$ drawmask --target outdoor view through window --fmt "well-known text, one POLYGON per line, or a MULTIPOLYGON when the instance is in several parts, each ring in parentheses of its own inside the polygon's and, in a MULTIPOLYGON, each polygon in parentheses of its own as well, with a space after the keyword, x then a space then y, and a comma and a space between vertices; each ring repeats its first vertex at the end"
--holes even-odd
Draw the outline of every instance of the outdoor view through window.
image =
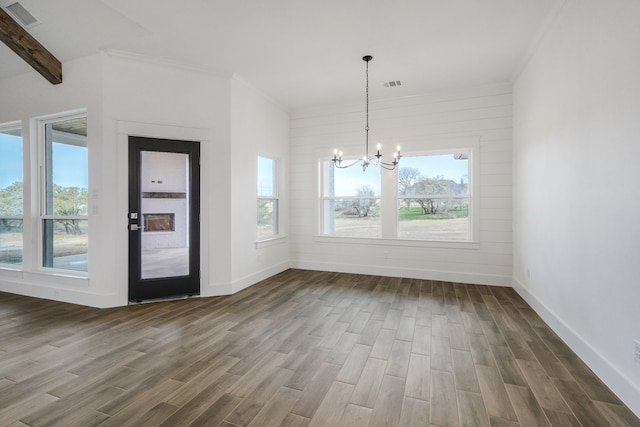
POLYGON ((380 209, 381 181, 380 167, 371 165, 364 173, 359 165, 343 169, 335 168, 333 162, 326 160, 323 164, 323 173, 324 181, 322 186, 323 200, 323 232, 330 235, 350 237, 381 237, 380 209))
POLYGON ((470 241, 470 168, 469 163, 470 151, 459 151, 415 156, 403 156, 399 168, 390 173, 395 174, 397 192, 392 194, 381 185, 381 169, 371 164, 365 172, 358 166, 345 169, 336 169, 331 161, 323 161, 322 166, 322 234, 349 237, 380 237, 410 240, 451 241, 470 241))
POLYGON ((0 264, 22 264, 23 256, 23 187, 22 164, 22 140, 20 123, 0 127, 0 173, 0 264))
POLYGON ((88 271, 88 188, 87 131, 86 116, 52 122, 45 124, 44 150, 45 154, 44 175, 45 175, 44 204, 42 219, 42 258, 44 267, 83 271, 88 271))
POLYGON ((279 201, 278 197, 277 164, 275 160, 264 157, 258 157, 257 180, 257 237, 258 241, 273 238, 279 234, 279 201))
POLYGON ((464 153, 447 154, 407 157, 402 159, 402 166, 398 171, 398 238, 407 239, 440 240, 469 240, 469 179, 468 154, 464 153))

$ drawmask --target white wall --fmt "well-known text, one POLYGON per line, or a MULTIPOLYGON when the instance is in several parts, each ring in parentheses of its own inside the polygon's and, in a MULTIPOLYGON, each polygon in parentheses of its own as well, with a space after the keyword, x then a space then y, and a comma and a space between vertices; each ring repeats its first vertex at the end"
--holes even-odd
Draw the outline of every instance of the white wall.
POLYGON ((632 0, 590 1, 568 0, 516 82, 514 90, 514 124, 515 138, 514 161, 514 286, 574 350, 636 413, 640 415, 640 364, 633 361, 633 340, 640 340, 640 221, 639 165, 640 153, 640 27, 637 20, 640 15, 640 3, 632 0))
POLYGON ((288 216, 289 123, 288 114, 280 107, 237 76, 231 80, 232 91, 231 102, 231 163, 232 173, 231 186, 232 190, 231 219, 233 229, 232 246, 232 293, 288 268, 289 264, 288 216), (279 168, 280 214, 280 238, 270 242, 256 243, 257 231, 257 156, 269 157, 277 160, 279 168))
MULTIPOLYGON (((28 190, 25 195, 28 209, 25 234, 25 265, 23 271, 0 270, 0 290, 100 307, 126 305, 128 298, 128 135, 201 141, 201 296, 209 296, 234 292, 288 266, 288 244, 285 238, 280 244, 260 249, 255 247, 256 211, 256 167, 246 161, 267 154, 280 158, 284 166, 282 178, 286 183, 288 131, 288 115, 238 79, 231 79, 148 59, 111 52, 104 53, 63 64, 64 81, 62 85, 52 86, 34 72, 0 81, 0 123, 23 119, 23 136, 27 149, 25 157, 25 188, 34 188, 37 177, 37 140, 29 133, 29 122, 32 117, 85 108, 88 116, 89 176, 89 277, 70 277, 54 276, 39 268, 37 249, 37 196, 28 190), (234 124, 232 145, 232 114, 234 124)), ((287 201, 285 184, 283 202, 283 230, 287 229, 287 201)))
MULTIPOLYGON (((38 194, 33 190, 38 179, 38 148, 36 143, 35 128, 30 125, 33 118, 82 109, 86 109, 88 117, 87 126, 89 135, 101 135, 103 126, 102 120, 101 85, 102 76, 101 63, 98 55, 63 63, 63 83, 54 86, 34 71, 26 74, 0 80, 0 122, 22 120, 24 148, 23 156, 23 173, 25 193, 24 262, 22 271, 0 270, 0 290, 26 295, 67 301, 90 305, 99 305, 102 301, 111 297, 101 285, 99 277, 72 277, 52 276, 43 272, 39 265, 38 248, 38 194)), ((90 236, 100 234, 98 230, 104 228, 106 218, 100 214, 102 203, 100 194, 92 191, 93 185, 101 181, 103 147, 97 138, 88 138, 89 197, 90 236)), ((89 264, 95 263, 93 253, 99 251, 95 244, 100 240, 89 238, 90 251, 89 264)))
POLYGON ((291 257, 293 266, 303 268, 487 284, 510 285, 512 269, 511 175, 512 100, 510 87, 505 85, 434 95, 383 101, 370 101, 371 140, 390 147, 400 144, 405 152, 439 148, 448 141, 473 140, 479 143, 479 214, 477 242, 472 244, 428 244, 408 246, 391 241, 350 240, 318 237, 317 163, 320 156, 330 157, 335 147, 346 147, 358 153, 364 150, 364 105, 331 106, 297 111, 291 117, 291 238, 291 257))

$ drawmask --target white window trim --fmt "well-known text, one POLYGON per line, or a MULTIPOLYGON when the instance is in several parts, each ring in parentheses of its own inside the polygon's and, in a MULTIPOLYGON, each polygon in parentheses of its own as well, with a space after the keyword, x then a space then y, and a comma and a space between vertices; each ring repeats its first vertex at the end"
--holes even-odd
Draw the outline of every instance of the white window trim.
MULTIPOLYGON (((322 243, 367 244, 376 244, 387 246, 431 247, 440 248, 465 249, 480 249, 479 232, 479 195, 480 184, 479 163, 480 141, 478 136, 430 139, 418 139, 397 141, 402 147, 403 157, 409 157, 425 155, 446 154, 463 151, 469 153, 469 177, 471 181, 469 188, 469 194, 463 197, 469 199, 469 226, 468 239, 459 241, 453 240, 418 240, 397 238, 397 205, 398 201, 397 178, 397 169, 393 171, 381 170, 381 196, 374 196, 380 198, 382 230, 382 237, 357 237, 337 236, 323 233, 323 213, 325 197, 323 195, 324 178, 323 163, 332 159, 325 148, 313 150, 318 160, 317 164, 318 178, 316 192, 317 207, 316 212, 316 233, 313 237, 315 242, 322 243)), ((343 155, 343 159, 358 158, 354 156, 347 157, 343 155)), ((335 197, 340 200, 350 197, 335 197)))

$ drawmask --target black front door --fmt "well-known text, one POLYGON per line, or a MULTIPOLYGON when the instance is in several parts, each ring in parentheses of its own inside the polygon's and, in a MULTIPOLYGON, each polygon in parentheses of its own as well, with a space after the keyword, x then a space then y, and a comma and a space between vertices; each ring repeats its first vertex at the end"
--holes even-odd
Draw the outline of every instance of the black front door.
POLYGON ((200 294, 200 267, 199 263, 200 231, 199 223, 200 205, 200 148, 198 142, 158 139, 129 136, 129 301, 139 301, 195 295, 200 294))

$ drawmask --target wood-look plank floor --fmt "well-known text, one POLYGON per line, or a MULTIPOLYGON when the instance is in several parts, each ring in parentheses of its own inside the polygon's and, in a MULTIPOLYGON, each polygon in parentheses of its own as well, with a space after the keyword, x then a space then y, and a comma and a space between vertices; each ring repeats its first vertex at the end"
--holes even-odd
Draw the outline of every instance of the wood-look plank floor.
POLYGON ((198 298, 101 310, 0 292, 0 425, 7 426, 499 426, 640 426, 640 422, 512 289, 442 282, 296 270, 289 270, 230 297, 198 298))

